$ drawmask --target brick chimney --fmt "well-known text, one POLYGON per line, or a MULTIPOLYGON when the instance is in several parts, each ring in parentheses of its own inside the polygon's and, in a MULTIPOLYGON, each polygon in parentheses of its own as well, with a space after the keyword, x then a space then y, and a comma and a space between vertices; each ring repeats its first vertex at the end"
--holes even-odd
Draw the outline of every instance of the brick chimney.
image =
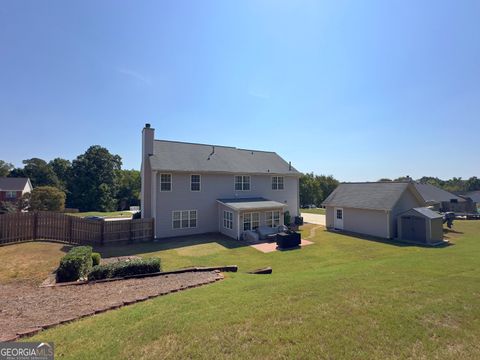
POLYGON ((147 123, 142 131, 142 152, 141 175, 141 208, 142 218, 149 218, 153 217, 152 206, 152 179, 153 175, 151 169, 149 158, 153 154, 154 140, 154 129, 147 123))

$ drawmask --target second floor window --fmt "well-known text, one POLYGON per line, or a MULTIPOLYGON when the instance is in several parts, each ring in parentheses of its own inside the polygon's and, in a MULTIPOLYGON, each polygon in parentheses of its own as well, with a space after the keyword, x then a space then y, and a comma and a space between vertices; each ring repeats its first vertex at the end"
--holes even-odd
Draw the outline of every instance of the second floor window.
POLYGON ((172 179, 171 174, 160 174, 160 191, 171 191, 172 187, 172 179))
POLYGON ((246 176, 240 175, 239 176, 235 176, 235 191, 249 191, 250 189, 250 176, 246 176))
POLYGON ((280 176, 273 176, 272 179, 272 190, 283 190, 284 188, 284 177, 280 176))
POLYGON ((201 187, 201 176, 199 175, 191 175, 191 191, 200 191, 201 187))

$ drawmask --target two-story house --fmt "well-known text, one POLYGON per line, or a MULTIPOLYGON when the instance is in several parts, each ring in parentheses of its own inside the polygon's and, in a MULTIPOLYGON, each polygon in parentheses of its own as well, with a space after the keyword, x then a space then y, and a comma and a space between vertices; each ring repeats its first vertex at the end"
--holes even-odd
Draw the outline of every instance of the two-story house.
POLYGON ((157 238, 180 236, 214 232, 219 232, 238 240, 244 231, 267 225, 273 227, 284 224, 284 213, 288 211, 292 219, 299 214, 299 179, 301 174, 275 152, 240 149, 232 147, 159 140, 154 140, 154 129, 147 123, 142 133, 142 159, 141 178, 142 182, 141 203, 142 218, 155 218, 155 234, 157 238))
POLYGON ((32 191, 33 188, 29 179, 30 178, 18 178, 0 177, 0 202, 5 201, 9 201, 14 202, 18 200, 21 196, 32 191))

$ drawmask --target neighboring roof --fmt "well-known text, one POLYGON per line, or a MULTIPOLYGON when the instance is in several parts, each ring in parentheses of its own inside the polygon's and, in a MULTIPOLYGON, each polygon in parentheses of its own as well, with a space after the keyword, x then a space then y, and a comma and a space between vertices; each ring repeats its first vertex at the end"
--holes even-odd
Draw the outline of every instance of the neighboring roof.
POLYGON ((232 209, 237 211, 250 210, 257 210, 275 208, 283 207, 287 207, 287 205, 276 201, 273 201, 262 198, 235 198, 231 199, 218 199, 217 201, 232 209))
POLYGON ((0 177, 0 191, 23 191, 29 180, 28 178, 24 178, 4 177, 0 177))
POLYGON ((437 212, 431 210, 431 209, 424 207, 419 207, 417 208, 413 208, 409 210, 402 214, 400 215, 412 214, 410 213, 414 212, 423 216, 430 219, 443 218, 443 216, 437 212))
POLYGON ((428 184, 413 183, 417 190, 426 202, 450 202, 451 199, 455 199, 459 202, 464 202, 465 200, 458 196, 435 186, 428 184))
POLYGON ((480 191, 471 191, 473 192, 468 192, 464 194, 462 194, 462 196, 470 198, 473 202, 480 203, 480 191))
POLYGON ((255 174, 270 174, 293 175, 300 176, 299 172, 277 154, 272 152, 253 150, 239 149, 232 147, 189 143, 161 140, 154 140, 154 153, 150 158, 151 170, 169 171, 204 172, 242 173, 255 174))
POLYGON ((392 210, 402 195, 411 185, 409 182, 365 182, 363 183, 342 183, 331 193, 323 203, 324 206, 333 206, 375 210, 392 210))

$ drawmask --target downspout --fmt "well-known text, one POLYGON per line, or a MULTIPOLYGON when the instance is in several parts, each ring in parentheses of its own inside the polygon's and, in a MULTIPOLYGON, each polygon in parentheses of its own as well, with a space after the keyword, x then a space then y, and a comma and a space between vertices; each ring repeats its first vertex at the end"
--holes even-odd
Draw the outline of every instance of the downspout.
POLYGON ((386 210, 387 218, 387 238, 390 239, 392 238, 390 230, 390 217, 391 215, 389 210, 386 210))

